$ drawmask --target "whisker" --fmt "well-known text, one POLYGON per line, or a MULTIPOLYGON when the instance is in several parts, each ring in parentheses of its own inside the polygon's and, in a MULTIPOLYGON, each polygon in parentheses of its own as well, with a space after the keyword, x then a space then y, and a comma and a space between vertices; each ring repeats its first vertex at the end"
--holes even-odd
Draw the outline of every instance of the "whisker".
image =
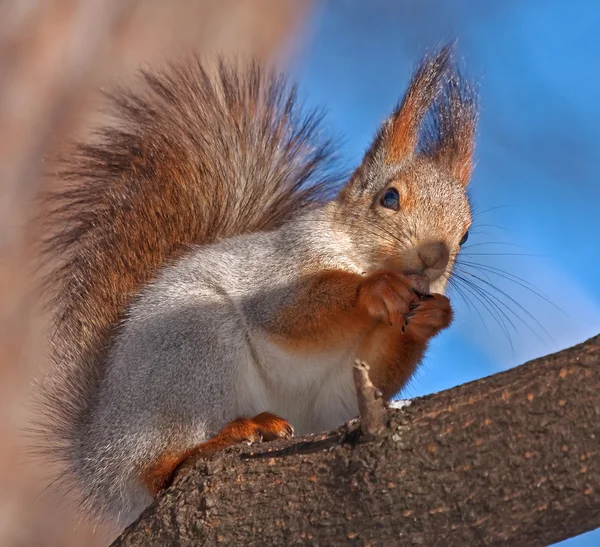
MULTIPOLYGON (((384 241, 388 243, 402 243, 402 239, 391 231, 370 221, 365 229, 364 218, 362 218, 363 223, 360 229, 371 235, 383 238, 384 241)), ((307 218, 300 218, 296 218, 294 222, 302 222, 308 224, 323 224, 327 225, 331 222, 325 219, 307 218)), ((351 229, 354 228, 353 225, 347 222, 343 223, 336 219, 336 223, 351 229)))
POLYGON ((517 256, 528 257, 547 258, 547 255, 534 254, 528 253, 460 253, 466 256, 517 256))
POLYGON ((524 279, 499 268, 487 265, 477 263, 461 261, 457 261, 457 266, 461 266, 470 267, 476 269, 478 268, 503 278, 523 288, 551 305, 556 309, 568 317, 568 314, 561 308, 542 293, 533 285, 524 279))
POLYGON ((487 231, 483 231, 476 228, 471 227, 470 229, 469 227, 469 234, 472 235, 481 235, 490 236, 490 238, 493 234, 491 232, 487 231))
POLYGON ((501 328, 514 352, 514 349, 508 328, 505 322, 506 320, 516 332, 516 326, 504 310, 499 306, 498 299, 494 299, 488 292, 457 273, 455 276, 462 282, 464 287, 469 290, 478 301, 481 302, 488 312, 495 320, 501 328))
POLYGON ((510 230, 506 228, 499 225, 493 224, 481 224, 473 222, 472 225, 473 228, 491 227, 505 232, 510 234, 510 230))
POLYGON ((484 210, 475 212, 474 216, 473 214, 473 219, 475 219, 482 215, 490 212, 493 211, 501 209, 512 208, 518 207, 518 205, 514 204, 510 204, 506 205, 500 205, 492 207, 489 208, 484 210))
POLYGON ((525 246, 507 242, 495 241, 490 241, 488 242, 480 242, 467 245, 463 245, 462 250, 468 249, 484 245, 501 245, 517 247, 523 249, 527 249, 527 247, 525 246))
MULTIPOLYGON (((369 219, 370 226, 376 227, 392 238, 392 241, 402 243, 402 240, 400 236, 406 235, 403 233, 399 235, 396 234, 384 226, 377 224, 369 219)), ((365 217, 361 215, 356 213, 354 217, 364 221, 365 217)))
MULTIPOLYGON (((503 277, 512 282, 520 284, 522 287, 532 291, 537 289, 535 286, 526 280, 499 268, 488 265, 475 262, 457 260, 455 265, 478 269, 503 277)), ((538 296, 542 297, 544 296, 541 292, 538 296)))
MULTIPOLYGON (((544 333, 548 337, 548 341, 553 342, 552 337, 538 319, 534 316, 523 306, 516 300, 510 296, 504 291, 493 284, 478 276, 470 272, 463 271, 461 272, 472 277, 483 283, 501 295, 512 303, 530 318, 544 333)), ((544 341, 535 330, 529 324, 524 321, 522 317, 515 312, 504 302, 498 297, 496 297, 497 302, 505 306, 516 317, 537 337, 543 342, 544 341)))
POLYGON ((447 280, 452 290, 456 290, 462 299, 465 303, 468 309, 475 312, 479 317, 487 333, 490 334, 490 332, 486 322, 483 316, 479 310, 470 301, 465 294, 457 281, 451 277, 447 280))

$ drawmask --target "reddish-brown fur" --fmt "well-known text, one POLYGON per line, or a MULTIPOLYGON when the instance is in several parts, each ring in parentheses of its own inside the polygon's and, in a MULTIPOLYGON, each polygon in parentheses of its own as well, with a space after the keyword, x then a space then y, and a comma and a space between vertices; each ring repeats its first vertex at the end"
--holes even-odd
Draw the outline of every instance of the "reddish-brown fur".
MULTIPOLYGON (((60 440, 61 456, 77 470, 81 423, 85 423, 105 372, 105 353, 130 302, 163 266, 186 252, 190 245, 201 245, 239 234, 280 227, 301 211, 319 204, 325 198, 331 178, 322 172, 330 153, 328 143, 318 140, 319 129, 314 115, 294 120, 294 92, 255 67, 239 74, 221 64, 215 84, 199 64, 156 74, 145 73, 146 94, 135 95, 123 89, 112 97, 120 126, 103 130, 96 144, 82 144, 60 173, 69 186, 54 197, 47 251, 61 262, 48 279, 54 295, 57 346, 54 357, 64 378, 46 394, 49 422, 47 428, 60 440)), ((452 322, 452 310, 444 295, 419 295, 414 280, 397 272, 391 264, 398 254, 384 237, 370 243, 382 269, 366 276, 339 270, 314 271, 310 257, 295 288, 296 299, 268 320, 265 331, 273 342, 291 352, 309 354, 356 347, 356 357, 369 362, 373 382, 388 399, 407 381, 424 354, 429 339, 452 322)), ((452 77, 450 48, 445 48, 436 56, 425 60, 416 71, 402 104, 380 130, 364 160, 338 198, 347 214, 339 219, 341 228, 363 230, 370 225, 362 216, 377 197, 369 193, 370 170, 403 164, 403 179, 399 185, 401 209, 407 213, 419 208, 419 194, 411 188, 410 162, 423 155, 465 186, 471 173, 475 111, 469 89, 452 77), (429 112, 433 120, 421 144, 419 133, 429 112)), ((140 469, 142 483, 154 494, 167 486, 181 465, 240 442, 266 440, 292 435, 291 424, 270 413, 234 419, 210 440, 189 449, 174 446, 140 469)), ((292 256, 282 256, 282 260, 297 260, 292 256)))
POLYGON ((395 326, 388 326, 383 323, 369 334, 359 348, 357 356, 360 360, 369 363, 371 380, 380 390, 386 399, 391 398, 408 380, 421 360, 426 349, 429 339, 450 324, 452 320, 452 312, 448 299, 442 295, 437 294, 426 300, 418 300, 412 299, 409 305, 411 309, 404 317, 405 324, 401 327, 395 326))
POLYGON ((356 274, 339 270, 329 270, 306 276, 300 283, 296 290, 296 298, 289 306, 273 317, 269 327, 270 337, 273 342, 292 351, 311 353, 335 348, 345 344, 350 336, 355 336, 371 327, 372 321, 368 314, 362 313, 356 308, 356 304, 360 286, 364 278, 356 274))
MULTIPOLYGON (((386 398, 392 397, 407 381, 422 358, 429 339, 451 323, 452 313, 448 299, 441 295, 422 295, 415 290, 414 280, 392 269, 383 269, 366 276, 339 270, 329 270, 316 273, 306 272, 296 289, 296 299, 270 320, 267 331, 272 342, 293 353, 319 353, 358 345, 356 357, 370 363, 372 380, 386 398)), ((448 83, 445 89, 439 83, 451 60, 450 49, 446 48, 434 59, 421 65, 415 74, 403 102, 379 133, 367 158, 342 193, 342 200, 352 191, 354 178, 358 177, 381 148, 385 151, 385 163, 397 164, 414 154, 423 120, 441 92, 445 93, 444 100, 437 106, 440 112, 438 123, 434 125, 441 138, 431 140, 431 145, 424 150, 425 154, 444 167, 460 182, 466 185, 471 173, 475 116, 461 96, 461 88, 448 83)), ((176 457, 166 455, 146 472, 144 481, 155 491, 156 485, 164 485, 178 467, 188 458, 196 458, 245 440, 255 440, 258 432, 267 441, 271 430, 277 438, 283 430, 288 432, 289 424, 269 413, 250 419, 243 418, 233 421, 211 440, 176 457)), ((418 206, 417 193, 411 189, 409 173, 405 173, 403 184, 398 184, 402 211, 410 212, 418 206)), ((393 254, 384 252, 385 242, 381 242, 382 255, 393 254)))
POLYGON ((390 164, 398 163, 415 152, 419 136, 419 129, 427 113, 440 90, 439 81, 439 75, 445 71, 451 61, 450 48, 444 48, 432 62, 422 64, 416 72, 402 103, 391 118, 388 126, 384 132, 386 155, 386 162, 390 164))
POLYGON ((413 280, 393 270, 381 270, 366 277, 344 271, 334 270, 321 273, 307 278, 297 300, 272 322, 277 325, 284 325, 285 329, 270 337, 272 341, 290 351, 303 352, 317 352, 327 348, 343 347, 360 341, 357 357, 365 360, 371 365, 374 384, 389 398, 395 394, 408 379, 424 353, 428 339, 451 323, 452 313, 448 299, 442 295, 420 296, 413 290, 413 280))
MULTIPOLYGON (((408 379, 423 356, 429 338, 451 323, 452 314, 448 299, 442 295, 420 296, 413 289, 411 279, 394 271, 380 270, 366 277, 339 270, 332 270, 308 277, 299 291, 299 298, 274 320, 273 324, 286 325, 285 331, 272 336, 273 342, 292 351, 316 352, 326 348, 334 348, 360 340, 357 357, 370 363, 372 380, 387 399, 393 396, 408 379)), ((252 418, 239 418, 231 422, 209 441, 183 452, 167 452, 142 472, 142 482, 152 493, 156 493, 168 485, 178 468, 188 462, 242 442, 268 441, 292 435, 292 428, 288 422, 266 411, 252 418)))
POLYGON ((295 216, 325 200, 341 178, 332 168, 332 151, 316 112, 304 112, 297 106, 295 89, 277 74, 256 65, 238 66, 220 61, 211 75, 199 60, 193 58, 162 70, 142 72, 139 92, 119 88, 110 94, 109 108, 115 121, 99 128, 92 140, 78 144, 58 164, 56 176, 61 178, 61 187, 49 197, 45 215, 45 255, 53 266, 45 281, 53 313, 53 381, 45 383, 41 398, 40 449, 72 466, 78 457, 81 424, 86 423, 94 396, 105 374, 106 352, 113 342, 116 328, 133 298, 167 264, 188 253, 191 245, 201 245, 239 234, 278 228, 295 216))
POLYGON ((287 421, 269 412, 263 412, 252 418, 238 418, 230 422, 217 434, 209 440, 190 449, 181 452, 173 451, 166 452, 157 460, 141 472, 141 481, 154 496, 167 486, 172 480, 178 469, 183 465, 188 465, 200 457, 206 457, 222 449, 244 442, 253 442, 270 441, 279 438, 288 438, 292 436, 294 430, 287 421))

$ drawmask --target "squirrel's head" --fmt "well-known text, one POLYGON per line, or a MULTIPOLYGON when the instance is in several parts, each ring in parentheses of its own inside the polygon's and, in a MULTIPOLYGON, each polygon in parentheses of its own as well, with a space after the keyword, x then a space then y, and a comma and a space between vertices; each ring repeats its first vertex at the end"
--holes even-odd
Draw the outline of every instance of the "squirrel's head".
POLYGON ((473 169, 474 136, 477 114, 475 95, 470 84, 453 67, 451 47, 446 47, 436 55, 421 62, 400 105, 382 126, 358 169, 354 173, 337 198, 336 217, 341 225, 349 228, 348 233, 359 254, 358 261, 372 270, 384 267, 395 268, 407 274, 423 275, 428 278, 431 292, 443 292, 460 247, 466 240, 471 222, 471 211, 466 189, 473 169))

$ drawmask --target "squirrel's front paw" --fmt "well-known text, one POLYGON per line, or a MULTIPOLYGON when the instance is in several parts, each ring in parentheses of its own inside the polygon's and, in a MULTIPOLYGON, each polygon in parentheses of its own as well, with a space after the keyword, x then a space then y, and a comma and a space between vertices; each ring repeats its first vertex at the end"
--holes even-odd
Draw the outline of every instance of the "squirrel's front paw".
POLYGON ((405 314, 404 318, 405 322, 403 328, 403 332, 408 332, 425 340, 435 335, 440 331, 449 326, 452 320, 453 314, 448 298, 440 294, 422 295, 418 300, 411 303, 409 312, 405 314))
POLYGON ((415 293, 411 285, 410 279, 403 275, 392 271, 381 270, 366 277, 359 288, 358 305, 366 310, 370 316, 388 324, 392 326, 402 326, 405 322, 405 314, 409 313, 410 302, 415 300, 415 293))

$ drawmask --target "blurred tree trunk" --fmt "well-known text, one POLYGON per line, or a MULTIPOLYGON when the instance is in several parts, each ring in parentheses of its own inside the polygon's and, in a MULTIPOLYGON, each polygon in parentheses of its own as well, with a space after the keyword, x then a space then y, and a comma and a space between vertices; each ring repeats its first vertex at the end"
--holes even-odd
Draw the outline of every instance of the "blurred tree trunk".
POLYGON ((113 544, 118 547, 215 544, 232 545, 419 545, 423 546, 512 545, 523 547, 545 546, 600 527, 600 335, 581 345, 468 384, 413 401, 406 409, 389 411, 389 426, 372 441, 362 443, 359 429, 353 424, 324 436, 230 450, 195 464, 195 468, 181 473, 173 485, 113 544))
POLYGON ((29 384, 43 362, 45 323, 40 313, 32 286, 30 266, 36 233, 31 220, 37 212, 34 199, 40 191, 57 182, 43 175, 52 168, 44 160, 60 149, 61 143, 88 125, 98 89, 116 78, 127 80, 140 63, 156 63, 191 51, 252 54, 264 58, 276 56, 291 43, 291 39, 308 15, 311 3, 292 0, 172 0, 0 0, 0 270, 0 460, 0 544, 5 545, 90 545, 90 532, 81 526, 73 535, 74 524, 47 497, 32 504, 31 499, 42 490, 38 482, 45 474, 24 463, 24 446, 18 441, 19 431, 27 425, 29 384))

